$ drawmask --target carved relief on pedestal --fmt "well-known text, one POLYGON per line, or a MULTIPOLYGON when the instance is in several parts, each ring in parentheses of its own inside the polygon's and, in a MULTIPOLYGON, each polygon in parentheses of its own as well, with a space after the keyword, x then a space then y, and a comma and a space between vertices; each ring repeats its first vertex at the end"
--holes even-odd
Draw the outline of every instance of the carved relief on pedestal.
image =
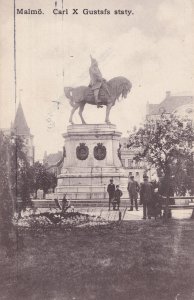
POLYGON ((77 146, 76 151, 76 155, 79 160, 86 160, 89 154, 89 148, 84 144, 86 143, 81 143, 79 144, 81 145, 77 146))
POLYGON ((98 143, 97 146, 94 147, 94 155, 95 159, 100 160, 101 160, 105 159, 106 155, 106 148, 102 143, 98 143))

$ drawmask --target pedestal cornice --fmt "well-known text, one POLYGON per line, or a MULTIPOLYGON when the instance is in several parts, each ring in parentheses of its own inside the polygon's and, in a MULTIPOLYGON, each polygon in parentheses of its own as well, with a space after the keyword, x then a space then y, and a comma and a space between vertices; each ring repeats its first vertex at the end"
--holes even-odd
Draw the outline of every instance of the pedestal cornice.
POLYGON ((89 124, 85 125, 81 124, 77 124, 75 125, 69 125, 67 128, 67 133, 63 134, 64 139, 65 138, 69 136, 78 136, 76 135, 83 136, 85 135, 90 136, 95 136, 100 134, 105 135, 110 135, 115 134, 113 135, 120 137, 122 133, 116 130, 116 125, 112 124, 89 124))

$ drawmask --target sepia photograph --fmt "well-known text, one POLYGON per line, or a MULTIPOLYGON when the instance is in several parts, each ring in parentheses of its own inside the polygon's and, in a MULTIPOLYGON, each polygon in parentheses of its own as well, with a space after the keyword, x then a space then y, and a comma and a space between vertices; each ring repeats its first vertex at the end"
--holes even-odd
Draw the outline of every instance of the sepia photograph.
POLYGON ((194 300, 194 0, 188 0, 30 0, 0 0, 0 300, 194 300))

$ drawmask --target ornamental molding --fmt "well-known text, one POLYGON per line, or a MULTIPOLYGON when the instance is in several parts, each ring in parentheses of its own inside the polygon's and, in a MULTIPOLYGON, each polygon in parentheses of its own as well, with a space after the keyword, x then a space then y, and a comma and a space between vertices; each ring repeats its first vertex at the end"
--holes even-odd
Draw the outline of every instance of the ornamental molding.
POLYGON ((97 146, 94 147, 94 152, 93 150, 94 154, 94 158, 98 160, 102 160, 105 159, 106 155, 106 148, 102 143, 98 143, 97 146))
POLYGON ((89 148, 84 144, 86 143, 81 143, 79 144, 81 145, 77 146, 76 151, 76 155, 79 160, 86 160, 89 154, 89 148))

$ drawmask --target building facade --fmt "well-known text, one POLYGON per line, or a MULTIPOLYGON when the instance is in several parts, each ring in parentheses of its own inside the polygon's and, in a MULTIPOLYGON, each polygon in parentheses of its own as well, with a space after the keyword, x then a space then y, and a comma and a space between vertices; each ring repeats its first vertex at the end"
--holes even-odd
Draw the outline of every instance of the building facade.
POLYGON ((131 147, 129 149, 127 145, 128 143, 128 139, 127 137, 123 137, 120 141, 121 146, 120 150, 121 158, 122 165, 124 169, 125 169, 129 176, 134 176, 134 177, 137 182, 141 182, 143 179, 143 175, 148 173, 150 171, 147 163, 146 162, 146 161, 137 162, 134 158, 138 152, 138 150, 139 149, 131 147))

